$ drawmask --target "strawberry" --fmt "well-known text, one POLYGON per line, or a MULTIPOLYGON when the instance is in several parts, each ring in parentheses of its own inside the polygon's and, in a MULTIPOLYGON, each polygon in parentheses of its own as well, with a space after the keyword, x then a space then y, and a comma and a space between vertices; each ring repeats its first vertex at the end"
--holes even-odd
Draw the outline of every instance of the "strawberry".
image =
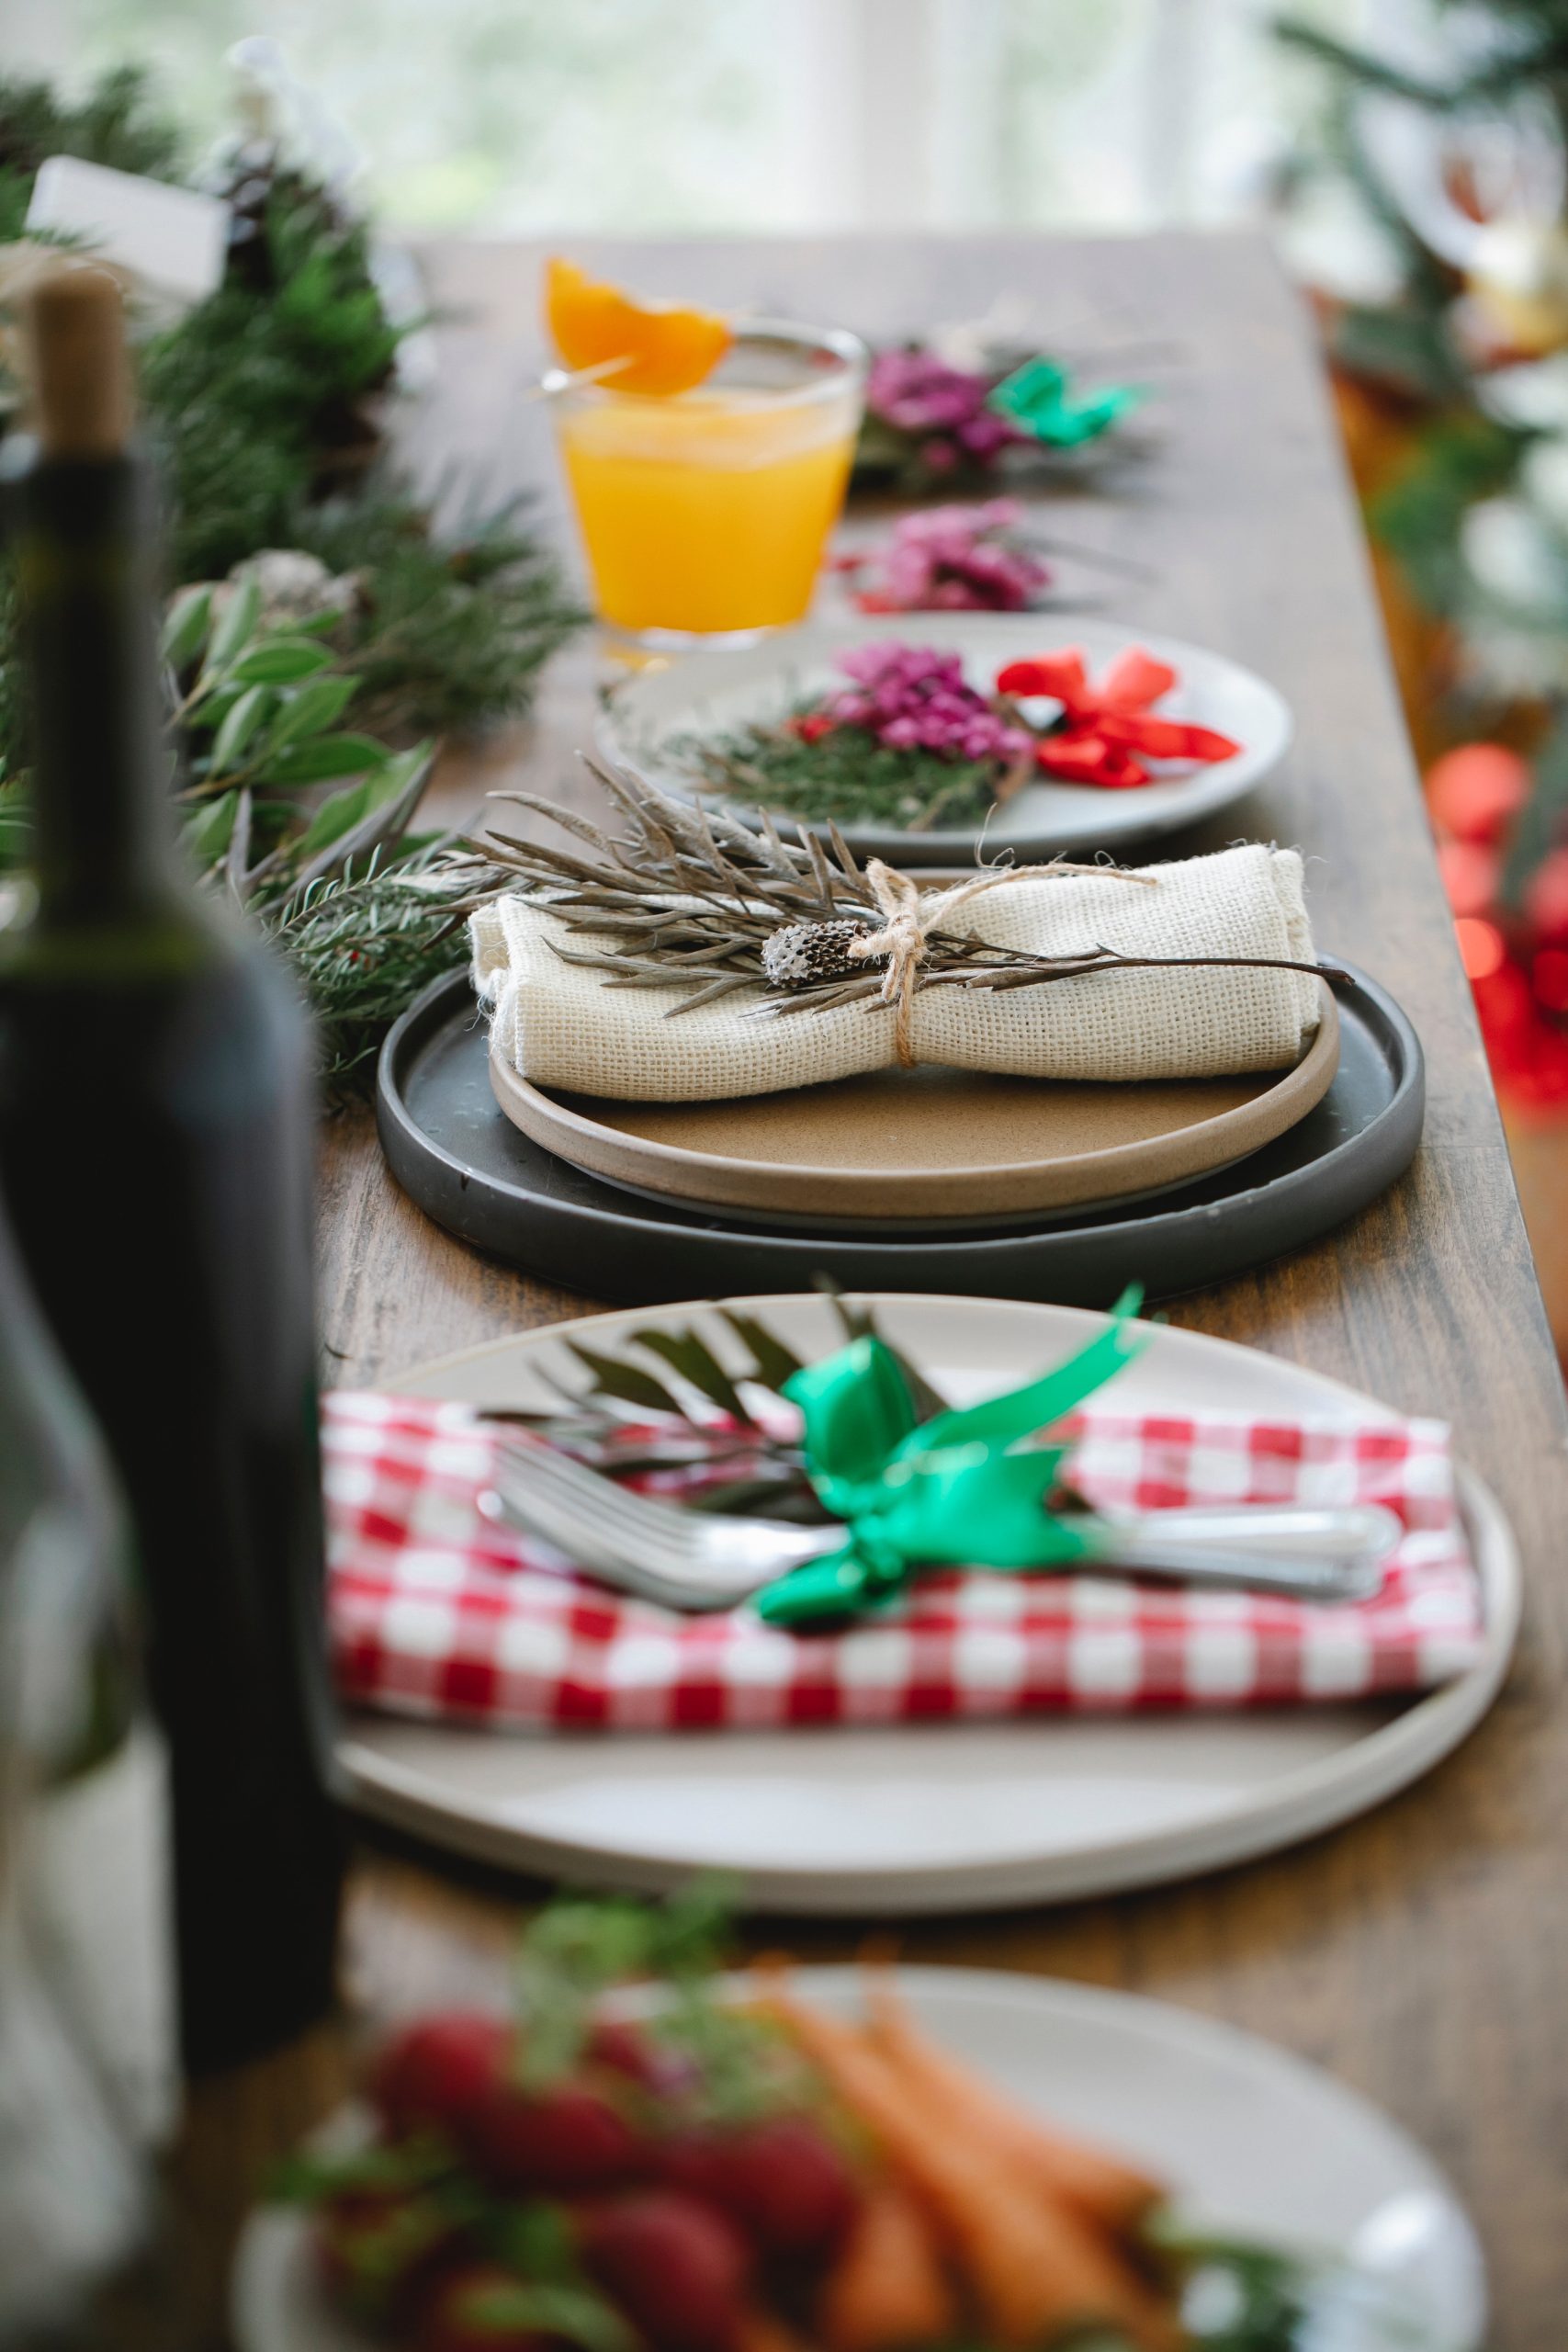
POLYGON ((637 2024, 624 2019, 599 2019, 592 2026, 585 2053, 590 2062, 639 2083, 647 2081, 653 2055, 648 2037, 637 2024))
POLYGON ((745 2246, 734 2228, 712 2207, 674 2190, 644 2190, 585 2211, 580 2221, 580 2243, 584 2267, 657 2352, 734 2352, 744 2320, 748 2260, 745 2246))
POLYGON ((404 2133, 428 2124, 458 2133, 470 2111, 503 2075, 513 2049, 513 2030, 504 2018, 482 2013, 455 2012, 421 2018, 388 2039, 372 2067, 367 2087, 370 2099, 392 2134, 404 2133))
POLYGON ((764 2258, 806 2262, 824 2261, 841 2241, 854 2217, 860 2199, 849 2167, 832 2143, 805 2116, 782 2116, 728 2130, 688 2133, 668 2143, 659 2154, 660 2177, 725 2211, 764 2258))
POLYGON ((583 2085, 565 2083, 535 2094, 505 2082, 497 2084, 468 2111, 463 2142, 474 2163, 494 2188, 511 2194, 566 2197, 600 2194, 628 2185, 644 2166, 644 2153, 629 2124, 607 2099, 583 2085))
POLYGON ((517 2278, 497 2264, 475 2260, 440 2280, 419 2313, 413 2338, 419 2352, 548 2352, 550 2338, 529 2319, 529 2293, 517 2278))
POLYGON ((621 2019, 601 2019, 592 2026, 584 2053, 590 2064, 622 2077, 654 2095, 671 2096, 690 2087, 698 2077, 694 2064, 683 2054, 662 2045, 636 2023, 621 2019))

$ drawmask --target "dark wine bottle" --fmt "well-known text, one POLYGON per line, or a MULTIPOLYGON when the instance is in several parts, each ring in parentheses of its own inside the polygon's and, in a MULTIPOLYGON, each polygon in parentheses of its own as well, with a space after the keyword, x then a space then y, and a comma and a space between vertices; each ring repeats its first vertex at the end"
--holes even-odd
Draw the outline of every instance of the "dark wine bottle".
POLYGON ((37 909, 0 935, 0 1176, 27 1270, 72 1371, 106 1434, 129 1502, 151 1621, 151 1682, 171 1757, 181 2051, 190 2072, 228 2064, 279 2044, 332 2006, 343 1839, 331 1781, 310 1230, 312 1111, 308 1027, 289 984, 256 938, 184 873, 175 840, 170 764, 158 723, 153 632, 158 613, 149 471, 131 443, 129 364, 118 288, 104 273, 76 267, 47 280, 31 306, 36 439, 6 467, 7 526, 17 559, 34 758, 37 909))

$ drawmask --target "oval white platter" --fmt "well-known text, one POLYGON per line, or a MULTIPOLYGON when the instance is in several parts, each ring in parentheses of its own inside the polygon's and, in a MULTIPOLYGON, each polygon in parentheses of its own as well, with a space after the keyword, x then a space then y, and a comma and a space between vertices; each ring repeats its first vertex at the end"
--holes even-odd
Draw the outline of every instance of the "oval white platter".
POLYGON ((1127 790, 1077 786, 1041 778, 993 812, 989 823, 913 832, 853 822, 841 828, 854 853, 901 864, 970 863, 982 834, 987 860, 1006 850, 1028 859, 1127 843, 1200 821, 1237 800, 1278 763, 1292 739, 1292 716, 1280 695, 1261 678, 1217 653, 1096 616, 1047 611, 1036 614, 915 614, 807 623, 739 650, 699 652, 649 666, 611 691, 596 726, 598 745, 612 760, 686 797, 694 794, 692 773, 660 748, 680 735, 727 733, 751 721, 773 722, 805 695, 849 683, 835 662, 851 647, 891 639, 958 650, 969 683, 987 694, 1002 664, 1069 646, 1081 648, 1092 676, 1126 648, 1138 645, 1177 669, 1181 684, 1157 707, 1160 715, 1212 726, 1242 746, 1235 756, 1127 790))
MULTIPOLYGON (((1322 2333, 1341 2352, 1475 2352, 1484 2328, 1486 2300, 1483 2255, 1465 2212, 1437 2166, 1389 2118, 1315 2068, 1260 2039, 1166 2004, 1130 1995, 988 1971, 908 1967, 898 1977, 919 2023, 954 2055, 1029 2110, 1127 2154, 1172 2184, 1181 2221, 1198 2229, 1339 2258, 1366 2290, 1354 2329, 1322 2333), (1381 2309, 1391 2316, 1387 2333, 1371 2315, 1381 2309)), ((233 2330, 241 2352, 366 2352, 370 2340, 330 2308, 316 2278, 305 2222, 293 2211, 265 2208, 251 2218, 239 2245, 232 2281, 233 2330)), ((801 1970, 797 1986, 814 2004, 852 2015, 860 1990, 855 1971, 838 1967, 801 1970)))
MULTIPOLYGON (((998 1722, 725 1733, 530 1735, 479 1731, 361 1712, 346 1723, 339 1750, 352 1798, 366 1811, 440 1845, 522 1871, 582 1883, 660 1893, 704 1868, 739 1873, 750 1909, 828 1916, 930 1914, 1074 1899, 1184 1878, 1292 1845, 1365 1811, 1433 1768, 1485 1714, 1506 1673, 1519 1622, 1520 1574, 1508 1522, 1486 1487, 1461 1470, 1462 1504, 1484 1591, 1487 1639, 1483 1657, 1460 1679, 1405 1702, 1115 1716, 1035 1715, 998 1722)), ((959 1403, 1017 1385, 1084 1342, 1103 1319, 1084 1310, 1017 1302, 871 1293, 883 1330, 959 1403)), ((1154 1325, 1145 1351, 1118 1376, 1117 1400, 1130 1408, 1290 1415, 1388 1409, 1296 1364, 1204 1335, 1154 1325)), ((542 1361, 571 1373, 562 1336, 613 1348, 649 1321, 699 1325, 721 1354, 734 1346, 723 1326, 701 1306, 626 1309, 508 1337, 405 1373, 383 1384, 395 1392, 532 1408, 559 1401, 538 1377, 542 1361)), ((739 1300, 807 1359, 828 1354, 842 1337, 825 1299, 814 1294, 739 1300)))

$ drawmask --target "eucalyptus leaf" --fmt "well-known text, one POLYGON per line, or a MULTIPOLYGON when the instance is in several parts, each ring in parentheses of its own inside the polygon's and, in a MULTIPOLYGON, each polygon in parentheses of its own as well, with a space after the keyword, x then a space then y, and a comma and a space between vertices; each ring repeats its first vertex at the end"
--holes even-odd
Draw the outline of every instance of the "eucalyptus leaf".
POLYGON ((186 724, 191 730, 211 731, 217 729, 229 712, 249 689, 238 684, 226 681, 203 693, 187 716, 186 724))
MULTIPOLYGON (((342 841, 371 813, 395 795, 397 779, 388 777, 384 769, 364 778, 363 782, 333 795, 321 803, 297 848, 299 857, 306 860, 329 845, 342 841)), ((276 775, 269 775, 268 781, 276 781, 276 775)))
POLYGON ((314 735, 333 726, 357 691, 358 681, 351 676, 321 676, 306 683, 288 699, 271 730, 270 742, 275 750, 314 735))
MULTIPOLYGON (((427 746, 390 759, 364 780, 364 814, 349 831, 307 858, 297 857, 290 887, 296 891, 320 879, 345 861, 373 853, 378 861, 382 849, 400 834, 423 793, 429 768, 427 746)), ((426 920, 434 910, 433 943, 443 943, 454 929, 461 927, 465 910, 425 906, 426 920)))
POLYGON ((205 869, 222 858, 229 846, 238 808, 238 794, 231 789, 212 799, 188 819, 182 829, 182 840, 188 854, 205 869))
POLYGON ((184 590, 174 601, 163 628, 161 649, 164 660, 176 672, 183 670, 194 660, 207 637, 210 623, 211 592, 209 586, 201 585, 184 590))
POLYGON ((231 677, 244 684, 288 684, 311 677, 331 665, 332 654, 320 645, 301 637, 284 637, 265 641, 249 649, 231 663, 231 677))
POLYGON ((344 733, 288 745, 275 756, 269 752, 261 779, 269 788, 303 786, 392 767, 385 747, 366 736, 344 733))
MULTIPOLYGON (((425 741, 400 752, 393 753, 387 763, 389 774, 396 776, 400 786, 410 786, 427 770, 432 761, 434 746, 431 741, 425 741)), ((410 805, 411 814, 418 800, 417 795, 410 805)))
POLYGON ((274 691, 265 685, 254 684, 242 691, 227 709, 217 730, 209 754, 210 772, 221 774, 232 765, 275 702, 274 691))
POLYGON ((218 622, 208 647, 205 666, 209 673, 219 673, 225 669, 254 635, 261 610, 261 592, 254 579, 241 583, 218 622))

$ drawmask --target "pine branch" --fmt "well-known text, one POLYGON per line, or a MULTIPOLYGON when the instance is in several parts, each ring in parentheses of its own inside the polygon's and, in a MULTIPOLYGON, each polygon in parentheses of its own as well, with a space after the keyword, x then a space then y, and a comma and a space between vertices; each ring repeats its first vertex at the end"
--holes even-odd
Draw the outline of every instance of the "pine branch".
POLYGON ((288 543, 315 555, 336 574, 354 573, 360 582, 360 608, 347 633, 346 652, 360 678, 368 724, 395 734, 459 730, 527 708, 543 662, 588 617, 565 589, 557 562, 525 524, 528 502, 519 501, 446 533, 433 526, 428 509, 397 481, 375 478, 357 495, 299 510, 292 520, 288 543))
POLYGON ((263 928, 292 966, 313 1012, 320 1038, 321 1077, 330 1098, 342 1101, 368 1084, 380 1042, 409 1003, 434 979, 468 963, 467 917, 486 893, 483 863, 461 856, 442 842, 399 864, 367 860, 362 868, 314 885, 262 914, 263 928))
POLYGON ((1308 20, 1286 15, 1274 18, 1271 28, 1277 40, 1362 89, 1396 96, 1431 110, 1444 110, 1452 103, 1448 90, 1357 44, 1344 41, 1308 20))

